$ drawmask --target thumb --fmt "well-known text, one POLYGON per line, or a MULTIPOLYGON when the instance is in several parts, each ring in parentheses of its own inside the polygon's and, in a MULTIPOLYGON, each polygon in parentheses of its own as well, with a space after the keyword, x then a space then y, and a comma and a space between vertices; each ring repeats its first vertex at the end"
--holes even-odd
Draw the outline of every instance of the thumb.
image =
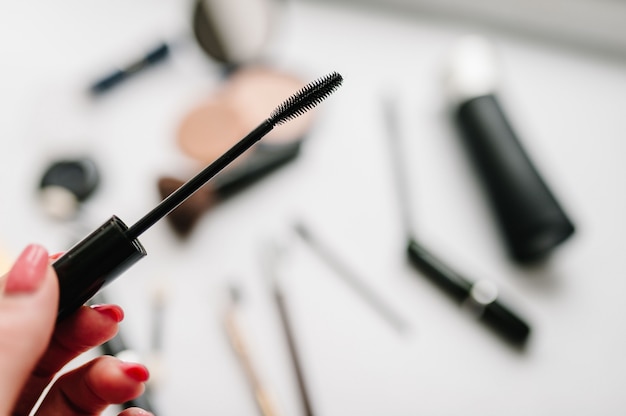
POLYGON ((58 305, 58 282, 55 274, 49 263, 47 250, 37 245, 30 245, 20 255, 8 274, 3 277, 4 293, 0 294, 0 415, 9 414, 15 405, 22 387, 48 344, 54 327, 58 305))

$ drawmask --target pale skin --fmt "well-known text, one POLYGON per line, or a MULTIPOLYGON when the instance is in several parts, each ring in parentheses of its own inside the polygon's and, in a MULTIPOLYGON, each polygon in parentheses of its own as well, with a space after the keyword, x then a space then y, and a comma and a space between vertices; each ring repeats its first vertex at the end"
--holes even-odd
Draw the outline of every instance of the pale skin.
MULTIPOLYGON (((22 252, 9 272, 0 278, 0 416, 28 416, 46 387, 66 364, 79 355, 111 339, 117 332, 119 323, 123 318, 123 311, 119 306, 113 305, 84 306, 55 326, 58 304, 58 283, 47 252, 42 246, 30 245, 22 252)), ((114 357, 102 356, 62 375, 54 382, 35 414, 50 416, 76 416, 99 415, 111 404, 122 403, 142 395, 148 376, 148 370, 140 364, 123 362, 114 357)), ((119 416, 145 416, 152 415, 140 408, 125 409, 119 416)))

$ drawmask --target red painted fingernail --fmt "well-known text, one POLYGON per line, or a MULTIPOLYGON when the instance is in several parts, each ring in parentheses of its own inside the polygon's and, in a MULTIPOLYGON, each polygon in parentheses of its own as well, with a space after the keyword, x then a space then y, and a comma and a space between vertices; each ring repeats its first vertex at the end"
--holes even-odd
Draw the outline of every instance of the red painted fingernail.
POLYGON ((49 256, 49 260, 53 261, 56 260, 65 254, 65 252, 60 252, 53 254, 49 256))
POLYGON ((143 409, 139 408, 130 408, 125 411, 129 413, 127 414, 130 416, 154 416, 153 413, 151 413, 143 409))
POLYGON ((130 416, 154 416, 153 413, 151 413, 143 409, 139 408, 130 408, 125 411, 129 413, 127 414, 130 416))
POLYGON ((26 247, 24 251, 22 252, 9 272, 5 286, 5 294, 20 293, 30 293, 36 291, 44 280, 46 273, 46 269, 48 265, 48 255, 47 251, 44 247, 33 244, 26 247))
POLYGON ((125 362, 121 362, 121 367, 125 374, 129 377, 139 382, 146 382, 149 378, 149 373, 148 369, 144 366, 140 364, 136 363, 125 362))
POLYGON ((100 304, 96 305, 92 305, 91 308, 96 311, 112 319, 117 323, 121 322, 124 318, 124 312, 121 307, 116 305, 104 304, 100 304))

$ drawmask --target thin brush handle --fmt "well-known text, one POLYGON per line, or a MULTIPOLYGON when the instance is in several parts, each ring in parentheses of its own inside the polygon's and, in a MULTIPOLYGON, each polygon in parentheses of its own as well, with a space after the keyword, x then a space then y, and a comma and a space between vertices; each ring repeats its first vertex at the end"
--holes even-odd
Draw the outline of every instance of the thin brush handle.
POLYGON ((305 416, 312 416, 314 415, 304 376, 303 370, 296 345, 293 331, 287 308, 282 290, 275 284, 273 289, 274 295, 274 299, 276 303, 282 326, 284 330, 291 359, 294 369, 303 406, 305 416))
POLYGON ((273 129, 274 125, 270 118, 266 120, 221 156, 194 177, 184 184, 133 225, 126 232, 126 236, 131 240, 138 238, 141 234, 181 204, 202 186, 254 144, 273 129))
POLYGON ((180 205, 203 185, 269 132, 276 126, 295 118, 313 108, 339 87, 344 80, 340 74, 334 72, 307 85, 276 107, 269 117, 256 128, 206 168, 170 195, 127 230, 124 234, 130 241, 137 239, 141 234, 180 205))
POLYGON ((234 311, 230 311, 226 314, 224 323, 227 335, 229 339, 232 348, 236 354, 243 368, 251 388, 252 388, 256 403, 262 416, 277 416, 278 414, 268 392, 264 387, 253 365, 247 346, 236 319, 234 311))
POLYGON ((395 101, 390 98, 386 98, 383 106, 386 127, 391 144, 390 148, 390 152, 392 159, 391 165, 395 175, 395 179, 400 209, 400 217, 405 233, 408 239, 412 234, 414 229, 414 225, 412 221, 412 211, 411 202, 409 196, 409 188, 405 169, 404 154, 402 149, 398 125, 397 113, 398 109, 395 101))
POLYGON ((307 243, 312 250, 316 254, 331 267, 335 270, 337 275, 352 289, 375 311, 397 331, 401 333, 407 329, 407 323, 379 297, 375 290, 364 283, 361 277, 354 272, 339 258, 334 251, 315 238, 307 227, 301 223, 297 223, 294 228, 303 241, 307 243))

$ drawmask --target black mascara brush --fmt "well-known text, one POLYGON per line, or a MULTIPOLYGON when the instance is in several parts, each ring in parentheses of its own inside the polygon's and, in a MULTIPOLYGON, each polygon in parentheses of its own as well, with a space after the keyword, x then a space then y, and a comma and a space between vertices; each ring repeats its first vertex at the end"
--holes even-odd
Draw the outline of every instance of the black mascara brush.
POLYGON ((179 188, 129 228, 115 215, 53 263, 60 284, 60 299, 57 319, 59 320, 76 310, 93 296, 105 285, 109 283, 147 254, 138 239, 141 234, 177 207, 213 177, 269 132, 275 127, 299 116, 319 104, 339 87, 344 79, 340 74, 333 72, 308 84, 281 104, 256 128, 202 171, 179 188))

